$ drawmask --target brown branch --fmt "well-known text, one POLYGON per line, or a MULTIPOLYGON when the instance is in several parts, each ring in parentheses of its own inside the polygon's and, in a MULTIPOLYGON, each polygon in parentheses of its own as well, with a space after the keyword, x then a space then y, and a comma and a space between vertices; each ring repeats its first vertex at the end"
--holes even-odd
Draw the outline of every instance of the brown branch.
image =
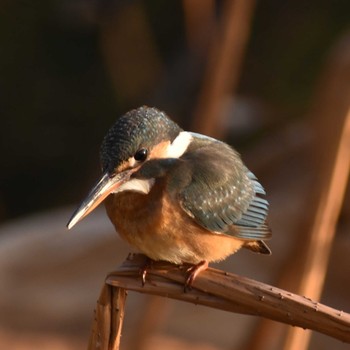
POLYGON ((108 349, 110 330, 111 309, 110 304, 112 289, 109 285, 104 285, 100 294, 94 314, 94 319, 91 333, 89 343, 88 349, 108 349))
MULTIPOLYGON (((144 264, 144 256, 136 255, 131 259, 127 259, 120 268, 109 274, 98 304, 94 326, 89 349, 118 349, 117 345, 110 347, 96 346, 99 342, 105 346, 108 338, 109 344, 113 344, 113 334, 120 334, 121 322, 117 332, 112 321, 115 307, 105 307, 112 298, 111 286, 120 291, 129 290, 176 299, 196 304, 208 306, 227 311, 264 317, 291 325, 314 330, 346 342, 350 343, 350 314, 343 312, 313 301, 305 297, 299 296, 263 283, 215 269, 209 268, 198 276, 193 285, 193 289, 184 293, 184 284, 186 277, 186 269, 164 262, 156 262, 148 272, 146 285, 142 287, 139 270, 144 264)), ((124 295, 118 309, 123 311, 125 299, 125 291, 124 295)))
POLYGON ((97 302, 91 334, 88 347, 88 350, 118 350, 119 348, 126 300, 126 290, 122 288, 116 288, 109 285, 105 284, 102 289, 100 296, 97 302))
POLYGON ((125 309, 126 295, 126 290, 122 288, 112 288, 112 305, 111 309, 112 311, 111 324, 111 328, 109 342, 110 350, 118 350, 119 348, 122 328, 124 317, 125 309))

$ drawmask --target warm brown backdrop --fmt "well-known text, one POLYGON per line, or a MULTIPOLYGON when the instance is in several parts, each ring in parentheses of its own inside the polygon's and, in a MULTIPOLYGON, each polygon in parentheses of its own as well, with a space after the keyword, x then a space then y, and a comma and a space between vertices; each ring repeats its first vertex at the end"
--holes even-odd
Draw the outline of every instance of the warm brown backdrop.
MULTIPOLYGON (((1 147, 0 202, 0 349, 83 349, 87 343, 93 309, 105 275, 124 259, 129 249, 117 238, 102 209, 67 234, 64 226, 74 205, 82 198, 99 173, 98 148, 105 131, 121 113, 143 104, 153 105, 165 110, 185 128, 200 130, 226 139, 240 151, 248 166, 254 171, 266 188, 271 205, 270 221, 274 235, 271 244, 273 255, 267 258, 242 251, 221 264, 221 268, 273 284, 284 279, 296 289, 295 275, 283 273, 285 266, 297 265, 300 255, 295 243, 308 232, 322 188, 322 174, 328 171, 327 154, 333 150, 350 100, 350 3, 346 0, 334 2, 313 0, 306 2, 266 0, 255 1, 185 1, 28 1, 12 0, 0 4, 0 143, 1 147)), ((130 295, 123 342, 132 342, 145 326, 141 321, 155 313, 160 315, 144 346, 153 349, 171 348, 230 349, 253 348, 255 318, 221 312, 172 301, 147 301, 145 296, 130 295)), ((350 310, 350 266, 348 256, 350 249, 350 199, 346 194, 332 248, 322 302, 339 309, 350 310)), ((322 335, 314 335, 309 349, 346 349, 345 345, 322 335)))

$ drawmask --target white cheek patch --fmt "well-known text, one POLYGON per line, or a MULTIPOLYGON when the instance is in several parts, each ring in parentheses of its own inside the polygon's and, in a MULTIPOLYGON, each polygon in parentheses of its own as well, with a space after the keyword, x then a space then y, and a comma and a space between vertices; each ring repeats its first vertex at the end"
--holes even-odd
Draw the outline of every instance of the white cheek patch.
POLYGON ((178 158, 182 156, 185 152, 187 149, 193 138, 193 137, 190 132, 183 131, 179 133, 179 134, 172 143, 168 146, 167 151, 164 157, 165 158, 178 158))
POLYGON ((122 185, 112 193, 117 193, 125 191, 132 191, 144 194, 148 194, 153 186, 155 182, 155 179, 151 178, 153 179, 132 179, 128 181, 122 185))
MULTIPOLYGON (((166 149, 164 155, 160 158, 179 158, 184 154, 187 149, 193 138, 192 134, 183 130, 175 139, 166 149)), ((155 182, 154 178, 149 179, 132 179, 126 182, 114 191, 111 193, 119 193, 125 191, 132 191, 144 194, 148 194, 152 188, 155 182)), ((137 161, 131 156, 128 160, 128 164, 130 168, 135 168, 137 161)))

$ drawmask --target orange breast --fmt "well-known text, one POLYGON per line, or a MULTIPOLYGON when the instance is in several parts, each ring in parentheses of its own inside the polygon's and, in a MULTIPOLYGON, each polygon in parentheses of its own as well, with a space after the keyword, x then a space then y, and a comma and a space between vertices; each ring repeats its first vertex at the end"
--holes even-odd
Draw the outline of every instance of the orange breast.
POLYGON ((195 264, 206 259, 208 262, 221 260, 234 253, 243 245, 243 241, 226 235, 212 233, 199 225, 182 210, 176 198, 171 198, 164 190, 165 186, 163 181, 157 181, 148 195, 127 191, 110 195, 105 201, 108 215, 121 237, 153 260, 164 260, 179 264, 186 262, 195 264))

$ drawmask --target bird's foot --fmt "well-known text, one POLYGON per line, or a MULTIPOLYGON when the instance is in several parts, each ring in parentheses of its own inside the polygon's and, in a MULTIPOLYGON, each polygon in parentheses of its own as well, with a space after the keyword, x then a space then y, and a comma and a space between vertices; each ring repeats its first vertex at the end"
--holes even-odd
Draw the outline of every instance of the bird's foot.
POLYGON ((155 261, 147 257, 144 264, 140 269, 140 273, 142 282, 142 286, 144 286, 146 282, 146 277, 149 269, 151 269, 153 265, 154 262, 155 261))
POLYGON ((184 292, 185 292, 189 289, 191 289, 193 283, 199 273, 207 269, 208 267, 208 261, 204 260, 194 265, 187 269, 188 275, 184 287, 184 292))

